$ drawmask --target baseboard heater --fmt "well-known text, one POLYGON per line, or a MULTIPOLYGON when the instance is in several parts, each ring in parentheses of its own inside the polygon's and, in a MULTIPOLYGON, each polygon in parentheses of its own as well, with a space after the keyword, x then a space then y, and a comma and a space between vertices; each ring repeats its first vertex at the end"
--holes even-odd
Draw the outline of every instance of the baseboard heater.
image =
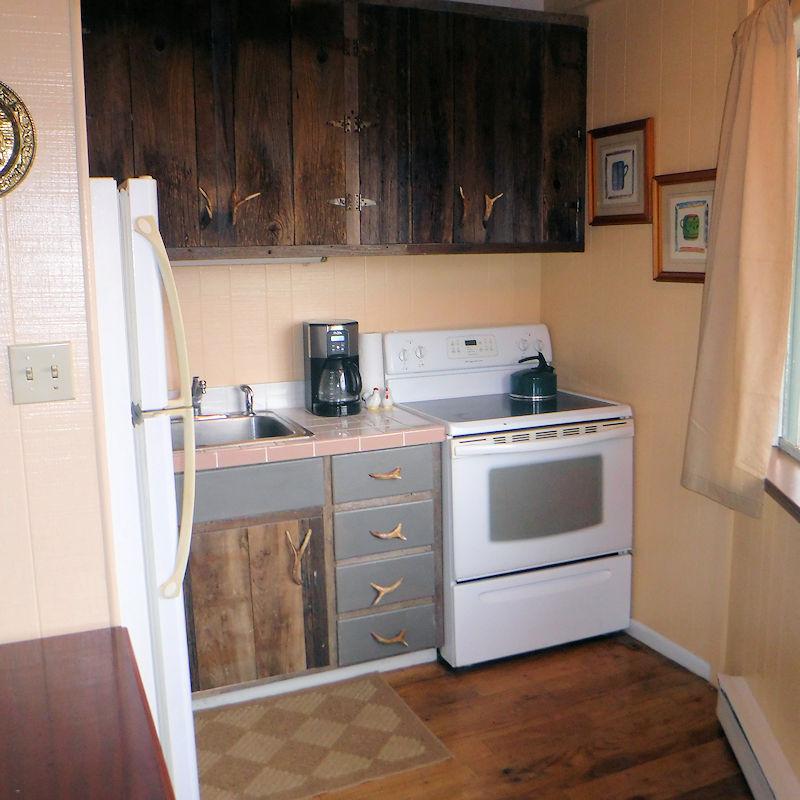
POLYGON ((794 800, 800 797, 800 781, 786 758, 745 678, 741 676, 720 675, 717 716, 751 790, 755 800, 794 800))

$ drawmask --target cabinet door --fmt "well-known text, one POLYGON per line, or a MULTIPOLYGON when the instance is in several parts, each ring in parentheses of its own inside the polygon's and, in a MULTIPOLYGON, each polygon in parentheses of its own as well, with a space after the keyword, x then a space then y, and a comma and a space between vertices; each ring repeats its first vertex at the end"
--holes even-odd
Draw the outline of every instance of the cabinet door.
POLYGON ((249 529, 250 573, 253 602, 253 613, 256 672, 260 678, 298 672, 308 668, 326 666, 329 661, 323 532, 321 516, 256 526, 249 529))
POLYGON ((519 21, 504 21, 457 13, 454 18, 454 98, 456 206, 455 241, 469 243, 521 243, 542 241, 540 186, 544 162, 542 146, 542 82, 541 69, 544 25, 519 21))
POLYGON ((112 177, 119 181, 133 175, 133 135, 131 115, 129 29, 130 20, 126 13, 127 0, 83 0, 81 6, 86 112, 90 175, 100 177, 112 177))
POLYGON ((329 665, 326 576, 322 517, 314 517, 235 527, 205 526, 194 533, 187 580, 188 627, 193 644, 192 689, 207 689, 329 665))
POLYGON ((193 655, 192 690, 208 689, 253 680, 257 677, 255 664, 248 536, 247 529, 240 527, 206 532, 194 531, 186 583, 188 627, 190 638, 190 651, 193 655))
POLYGON ((552 24, 546 26, 543 57, 543 89, 542 140, 544 155, 541 184, 542 197, 543 241, 552 244, 576 243, 581 245, 584 240, 585 135, 586 93, 586 29, 552 24))
POLYGON ((409 74, 408 55, 408 9, 360 4, 359 9, 359 42, 358 75, 359 119, 362 125, 359 135, 360 191, 363 197, 376 200, 376 205, 363 208, 360 215, 361 244, 408 243, 410 223, 410 174, 408 83, 409 74))
POLYGON ((240 0, 234 6, 232 60, 235 173, 226 223, 229 219, 236 245, 277 245, 294 243, 292 164, 291 26, 289 1, 240 0))
POLYGON ((344 129, 334 123, 345 120, 344 75, 343 9, 340 0, 295 0, 292 5, 292 96, 294 184, 295 240, 297 245, 346 243, 347 212, 344 207, 333 205, 328 201, 346 195, 344 129))
POLYGON ((411 9, 409 15, 409 114, 411 197, 411 242, 415 244, 452 243, 454 182, 453 163, 453 126, 452 17, 449 13, 411 9))

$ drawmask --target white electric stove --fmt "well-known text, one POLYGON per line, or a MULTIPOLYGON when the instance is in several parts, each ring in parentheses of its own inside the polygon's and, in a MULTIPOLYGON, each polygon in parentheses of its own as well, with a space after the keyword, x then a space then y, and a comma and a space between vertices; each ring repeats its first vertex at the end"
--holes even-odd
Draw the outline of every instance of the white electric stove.
POLYGON ((444 424, 448 436, 443 445, 444 610, 445 626, 444 660, 457 667, 623 629, 629 625, 632 546, 633 420, 630 405, 559 390, 553 401, 516 401, 509 397, 512 372, 526 368, 518 360, 541 351, 549 363, 553 356, 549 330, 542 324, 516 326, 442 331, 395 332, 384 334, 385 380, 397 404, 444 424))

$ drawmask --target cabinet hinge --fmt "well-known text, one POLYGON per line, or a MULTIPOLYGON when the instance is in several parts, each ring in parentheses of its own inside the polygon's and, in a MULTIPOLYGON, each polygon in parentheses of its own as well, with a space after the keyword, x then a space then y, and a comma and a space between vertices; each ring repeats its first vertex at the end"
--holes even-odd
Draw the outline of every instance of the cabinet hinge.
POLYGON ((368 206, 376 206, 376 201, 364 197, 360 194, 347 193, 344 197, 340 197, 332 198, 327 201, 331 205, 344 207, 348 211, 355 209, 360 210, 368 206))
POLYGON ((578 141, 578 142, 582 141, 583 133, 582 129, 578 128, 576 132, 576 137, 578 141))
POLYGON ((361 131, 373 126, 373 122, 362 120, 359 116, 353 117, 346 115, 342 120, 328 120, 326 124, 330 126, 341 128, 346 133, 360 133, 361 131))
POLYGON ((343 51, 345 56, 350 56, 359 57, 359 40, 356 38, 351 38, 345 37, 344 40, 343 51))

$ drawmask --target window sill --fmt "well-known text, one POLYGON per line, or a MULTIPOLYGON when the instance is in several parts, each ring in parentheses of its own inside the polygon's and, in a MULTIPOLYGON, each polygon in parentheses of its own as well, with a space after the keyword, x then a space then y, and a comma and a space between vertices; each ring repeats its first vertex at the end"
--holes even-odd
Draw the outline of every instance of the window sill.
POLYGON ((778 448, 773 447, 765 481, 765 491, 770 496, 798 521, 800 521, 800 462, 778 448))

